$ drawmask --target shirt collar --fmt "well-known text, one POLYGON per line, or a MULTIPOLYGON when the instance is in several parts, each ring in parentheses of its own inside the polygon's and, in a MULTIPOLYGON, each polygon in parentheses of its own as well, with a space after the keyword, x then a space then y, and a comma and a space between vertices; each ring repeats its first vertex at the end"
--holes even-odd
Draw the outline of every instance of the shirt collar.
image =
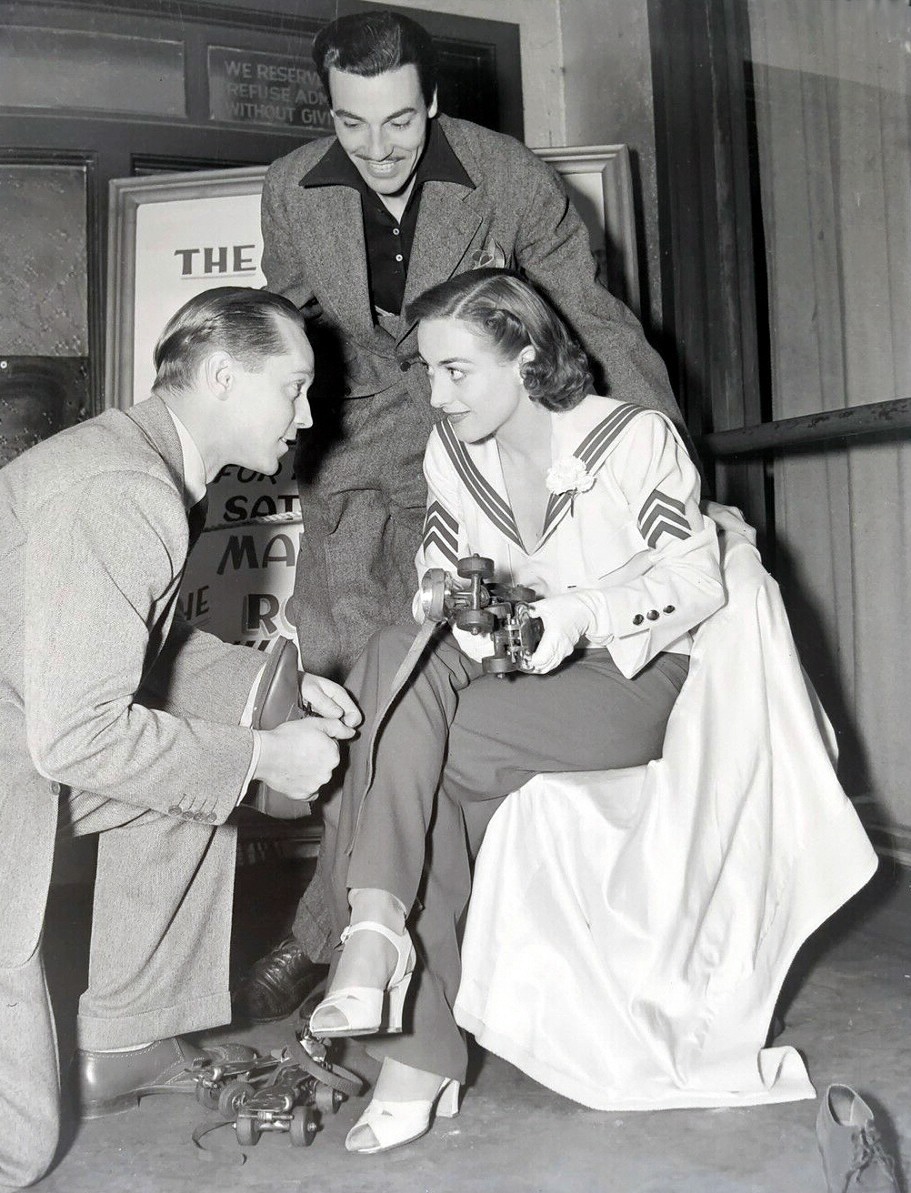
POLYGON ((187 428, 171 408, 167 407, 180 442, 183 466, 184 490, 184 502, 188 510, 204 497, 207 489, 205 464, 199 449, 187 428))
MULTIPOLYGON (((430 119, 427 142, 415 175, 415 187, 419 186, 428 181, 438 181, 454 183, 475 189, 475 185, 452 148, 437 119, 430 119)), ((337 139, 336 139, 324 155, 300 180, 299 185, 306 188, 333 185, 346 185, 363 192, 370 190, 337 139)))

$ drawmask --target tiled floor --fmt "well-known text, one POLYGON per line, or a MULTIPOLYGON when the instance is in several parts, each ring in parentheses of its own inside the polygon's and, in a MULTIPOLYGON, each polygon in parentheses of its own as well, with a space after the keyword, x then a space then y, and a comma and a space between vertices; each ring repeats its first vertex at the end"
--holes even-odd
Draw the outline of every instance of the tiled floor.
MULTIPOLYGON (((206 1112, 186 1098, 152 1098, 127 1114, 85 1124, 70 1141, 55 1170, 36 1187, 43 1193, 200 1193, 250 1189, 278 1193, 498 1193, 608 1193, 826 1193, 814 1136, 815 1101, 752 1109, 611 1114, 587 1110, 544 1089, 506 1063, 477 1052, 473 1081, 458 1119, 440 1122, 421 1142, 379 1157, 355 1157, 343 1151, 343 1137, 362 1106, 353 1100, 326 1121, 310 1150, 292 1150, 286 1136, 265 1137, 244 1161, 229 1126, 210 1136, 212 1157, 201 1157, 189 1141, 193 1127, 206 1119, 206 1112)), ((830 1081, 844 1081, 858 1088, 875 1107, 881 1128, 894 1153, 911 1165, 911 1053, 908 1024, 911 996, 911 872, 884 868, 868 889, 809 942, 796 962, 781 1002, 786 1025, 782 1040, 801 1049, 820 1092, 830 1081)), ((247 867, 238 875, 237 965, 282 933, 300 863, 247 867)), ((71 1040, 74 993, 81 979, 86 935, 86 901, 69 892, 56 897, 49 943, 55 961, 52 977, 58 998, 64 1049, 71 1040)), ((230 1033, 266 1049, 290 1040, 293 1023, 230 1033)), ((345 1062, 371 1076, 371 1062, 353 1045, 345 1062)))

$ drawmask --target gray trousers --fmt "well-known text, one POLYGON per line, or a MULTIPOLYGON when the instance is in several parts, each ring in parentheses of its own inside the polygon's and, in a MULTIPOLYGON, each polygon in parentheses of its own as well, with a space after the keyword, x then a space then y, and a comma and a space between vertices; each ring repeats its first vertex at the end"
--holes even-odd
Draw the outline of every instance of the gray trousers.
MULTIPOLYGON (((188 822, 81 792, 61 798, 59 837, 99 834, 88 985, 80 1000, 77 1029, 79 1047, 89 1049, 117 1048, 230 1022, 231 1014, 228 977, 236 839, 234 828, 188 822)), ((54 1020, 45 980, 41 943, 21 967, 0 970, 0 1189, 19 1188, 40 1178, 53 1160, 60 1130, 60 1074, 54 1020)))
POLYGON ((289 614, 297 628, 303 665, 309 671, 341 680, 374 631, 386 625, 410 623, 415 581, 415 556, 421 537, 427 497, 421 462, 433 422, 429 404, 423 406, 404 390, 392 390, 371 397, 345 400, 332 411, 316 411, 316 427, 301 446, 296 465, 300 489, 303 532, 289 614))
MULTIPOLYGON (((289 613, 297 629, 304 669, 342 680, 374 632, 391 624, 412 625, 411 603, 415 589, 415 556, 421 539, 426 503, 426 487, 422 470, 423 456, 434 419, 429 404, 422 406, 404 389, 341 402, 333 409, 315 409, 315 428, 303 439, 296 463, 304 528, 289 613)), ((327 962, 331 959, 334 928, 323 883, 317 878, 304 890, 291 930, 312 960, 327 962)))
POLYGON ((686 656, 663 653, 633 679, 622 677, 607 650, 586 652, 547 676, 516 675, 505 681, 485 674, 446 637, 429 653, 387 718, 376 744, 374 781, 365 795, 371 728, 415 632, 394 627, 374 636, 347 681, 365 716, 364 727, 352 746, 343 787, 325 808, 325 831, 316 878, 329 890, 336 934, 348 922, 348 889, 366 887, 390 891, 412 912, 409 922, 419 959, 406 1004, 405 1032, 371 1040, 368 1052, 464 1082, 467 1059, 466 1043, 451 1014, 460 979, 459 943, 462 918, 471 889, 471 865, 490 819, 505 796, 539 773, 625 768, 660 757, 667 719, 689 668, 686 656))

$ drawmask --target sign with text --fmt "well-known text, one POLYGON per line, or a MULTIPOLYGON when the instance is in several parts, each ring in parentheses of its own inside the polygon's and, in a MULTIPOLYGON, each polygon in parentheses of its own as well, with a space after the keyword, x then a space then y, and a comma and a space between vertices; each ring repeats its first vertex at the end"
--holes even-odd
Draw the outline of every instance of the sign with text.
POLYGON ((255 124, 276 127, 295 127, 315 132, 332 132, 332 120, 318 76, 309 61, 309 45, 303 47, 300 58, 246 49, 217 46, 208 46, 209 111, 211 120, 228 123, 255 124))

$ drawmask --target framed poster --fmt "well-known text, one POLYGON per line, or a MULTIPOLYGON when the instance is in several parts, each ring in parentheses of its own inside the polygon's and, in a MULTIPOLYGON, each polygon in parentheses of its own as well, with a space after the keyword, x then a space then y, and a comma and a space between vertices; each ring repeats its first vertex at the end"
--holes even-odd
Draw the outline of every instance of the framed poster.
POLYGON ((592 251, 599 267, 599 280, 641 319, 641 299, 630 154, 627 145, 604 145, 585 148, 542 149, 534 151, 558 170, 575 205, 589 231, 592 251))
MULTIPOLYGON (((264 286, 259 210, 265 166, 226 170, 159 175, 110 181, 106 402, 124 409, 148 396, 154 377, 152 357, 156 339, 171 315, 193 295, 216 285, 264 286)), ((269 477, 228 466, 210 486, 208 524, 188 563, 182 598, 186 618, 228 641, 261 647, 278 634, 297 638, 287 613, 302 529, 298 494, 289 451, 278 474, 269 477)), ((629 155, 625 145, 535 151, 558 168, 587 226, 603 281, 638 313, 639 291, 629 155)))

